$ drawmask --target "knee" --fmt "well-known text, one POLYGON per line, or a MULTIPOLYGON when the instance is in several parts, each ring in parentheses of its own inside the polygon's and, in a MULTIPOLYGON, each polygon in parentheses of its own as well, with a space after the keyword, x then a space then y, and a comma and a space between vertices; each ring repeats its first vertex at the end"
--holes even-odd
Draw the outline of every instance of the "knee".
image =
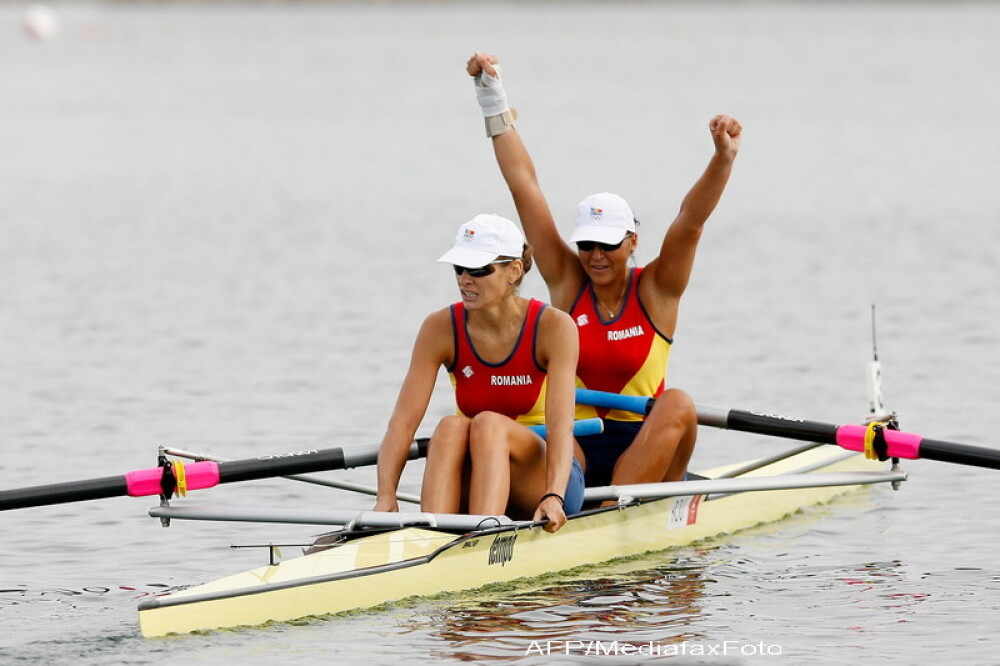
POLYGON ((510 427, 516 422, 504 415, 489 411, 484 411, 474 416, 470 424, 469 445, 469 450, 475 458, 477 452, 493 454, 510 447, 510 427))
POLYGON ((498 413, 490 411, 484 411, 473 417, 469 427, 470 437, 473 441, 478 440, 495 435, 505 424, 511 420, 507 417, 498 413))
POLYGON ((470 426, 470 421, 467 417, 456 415, 450 415, 441 419, 434 431, 428 450, 428 456, 434 455, 435 457, 448 454, 456 455, 464 455, 468 445, 470 426))
POLYGON ((448 415, 441 419, 435 429, 434 435, 444 438, 463 438, 468 434, 471 421, 468 417, 457 415, 448 415))
POLYGON ((668 389, 657 398, 650 416, 660 421, 685 427, 695 427, 697 423, 697 408, 691 396, 681 389, 668 389))

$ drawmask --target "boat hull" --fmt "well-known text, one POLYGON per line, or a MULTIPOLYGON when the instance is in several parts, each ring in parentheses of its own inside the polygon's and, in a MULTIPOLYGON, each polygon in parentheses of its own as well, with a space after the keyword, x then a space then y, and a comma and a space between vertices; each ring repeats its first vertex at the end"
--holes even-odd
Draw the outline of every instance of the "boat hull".
MULTIPOLYGON (((430 596, 534 577, 647 552, 670 549, 781 519, 808 506, 827 502, 858 486, 842 486, 753 492, 714 498, 674 497, 576 516, 554 535, 538 527, 500 528, 460 536, 427 528, 411 527, 359 538, 325 550, 224 578, 179 592, 143 601, 139 609, 140 628, 147 637, 284 621, 373 607, 415 596, 430 596)), ((845 459, 840 451, 824 447, 806 452, 746 475, 755 476, 797 472, 807 469, 825 472, 883 469, 883 465, 855 455, 845 459)), ((725 470, 711 470, 712 476, 725 470)))

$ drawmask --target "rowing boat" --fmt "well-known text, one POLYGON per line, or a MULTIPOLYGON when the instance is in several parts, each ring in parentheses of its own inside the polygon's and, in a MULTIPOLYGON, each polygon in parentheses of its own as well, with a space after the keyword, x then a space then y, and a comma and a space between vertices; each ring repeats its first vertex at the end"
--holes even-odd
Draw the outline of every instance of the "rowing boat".
MULTIPOLYGON (((278 562, 276 547, 268 545, 269 559, 263 567, 141 601, 139 608, 140 629, 148 637, 295 620, 378 606, 416 596, 433 596, 526 579, 626 557, 680 547, 773 521, 867 485, 886 482, 896 487, 907 475, 898 469, 898 458, 928 459, 1000 470, 1000 450, 931 438, 898 430, 895 416, 870 418, 867 426, 828 424, 766 413, 698 406, 699 425, 805 441, 792 449, 763 459, 708 470, 693 480, 585 489, 589 505, 612 499, 615 505, 577 513, 556 533, 545 532, 541 523, 490 516, 256 507, 249 509, 197 505, 173 497, 216 484, 280 476, 327 485, 337 484, 302 474, 372 465, 377 461, 378 445, 299 451, 224 462, 203 454, 161 449, 158 467, 120 475, 0 491, 0 511, 119 496, 160 495, 160 505, 148 511, 167 525, 179 519, 240 521, 343 526, 322 537, 300 556, 278 562), (167 454, 200 461, 189 465, 167 458, 167 454)), ((651 399, 578 390, 577 402, 648 413, 651 399)), ((414 440, 409 457, 426 456, 428 439, 414 440)), ((594 424, 579 423, 583 432, 594 424)))
MULTIPOLYGON (((670 495, 644 501, 631 496, 632 488, 604 491, 619 498, 617 506, 586 511, 573 517, 557 533, 549 534, 536 523, 495 524, 487 518, 481 529, 445 529, 431 524, 390 529, 348 528, 333 534, 332 543, 307 554, 169 594, 144 600, 138 608, 142 635, 153 636, 278 622, 368 608, 411 597, 469 590, 654 551, 667 550, 780 519, 809 506, 824 503, 863 484, 902 480, 903 473, 882 471, 885 465, 856 454, 815 446, 795 449, 789 456, 758 465, 743 463, 707 471, 703 480, 654 485, 671 486, 670 495), (748 470, 736 478, 727 478, 727 472, 748 470), (742 486, 764 488, 751 492, 741 491, 742 486)), ((152 510, 152 516, 185 518, 184 507, 171 507, 177 510, 152 510)))

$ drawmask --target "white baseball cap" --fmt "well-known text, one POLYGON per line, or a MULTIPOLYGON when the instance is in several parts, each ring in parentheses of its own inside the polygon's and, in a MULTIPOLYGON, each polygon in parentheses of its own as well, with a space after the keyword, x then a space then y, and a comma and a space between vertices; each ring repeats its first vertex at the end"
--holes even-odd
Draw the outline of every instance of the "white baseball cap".
POLYGON ((590 241, 611 244, 619 243, 624 239, 627 233, 636 231, 634 216, 630 207, 622 197, 608 192, 603 192, 589 196, 579 203, 575 229, 569 242, 590 241))
POLYGON ((456 236, 454 246, 437 260, 441 262, 448 263, 468 268, 477 268, 485 266, 500 257, 521 257, 524 250, 525 239, 521 231, 512 221, 494 214, 480 214, 460 227, 456 236))

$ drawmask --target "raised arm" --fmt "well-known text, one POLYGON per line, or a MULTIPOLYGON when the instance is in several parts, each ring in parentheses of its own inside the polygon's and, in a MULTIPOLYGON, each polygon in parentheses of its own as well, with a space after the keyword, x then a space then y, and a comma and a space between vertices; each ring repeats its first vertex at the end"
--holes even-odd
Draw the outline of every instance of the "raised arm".
MULTIPOLYGON (((564 496, 569 477, 574 453, 574 442, 572 433, 575 408, 575 384, 579 345, 576 327, 571 318, 565 313, 550 307, 544 311, 539 327, 539 360, 546 365, 547 370, 545 411, 547 432, 546 443, 546 492, 564 496)), ((554 498, 548 498, 539 504, 533 520, 549 519, 544 529, 551 532, 560 528, 567 521, 562 505, 554 498)))
MULTIPOLYGON (((509 114, 506 122, 493 124, 493 129, 489 129, 498 165, 510 191, 527 240, 534 247, 534 256, 541 274, 549 289, 552 302, 561 309, 568 309, 583 283, 585 275, 575 252, 560 236, 538 180, 533 162, 509 114)), ((505 92, 501 83, 497 57, 477 52, 467 62, 467 72, 475 78, 477 93, 484 114, 488 118, 497 117, 485 114, 503 113, 508 110, 505 92)))
POLYGON ((377 469, 377 499, 374 509, 380 511, 399 511, 396 496, 400 479, 414 435, 424 416, 431 397, 439 368, 450 361, 452 341, 450 314, 448 308, 430 314, 424 321, 415 341, 408 370, 403 382, 379 450, 377 469))
MULTIPOLYGON (((715 151, 706 169, 682 201, 679 212, 666 233, 658 256, 649 263, 642 279, 641 292, 644 302, 658 310, 657 304, 676 303, 686 289, 692 270, 698 243, 705 223, 717 205, 729 179, 734 161, 739 149, 742 126, 734 117, 719 114, 711 119, 709 126, 715 147, 715 151)), ((675 320, 663 324, 666 334, 671 335, 675 320)))

